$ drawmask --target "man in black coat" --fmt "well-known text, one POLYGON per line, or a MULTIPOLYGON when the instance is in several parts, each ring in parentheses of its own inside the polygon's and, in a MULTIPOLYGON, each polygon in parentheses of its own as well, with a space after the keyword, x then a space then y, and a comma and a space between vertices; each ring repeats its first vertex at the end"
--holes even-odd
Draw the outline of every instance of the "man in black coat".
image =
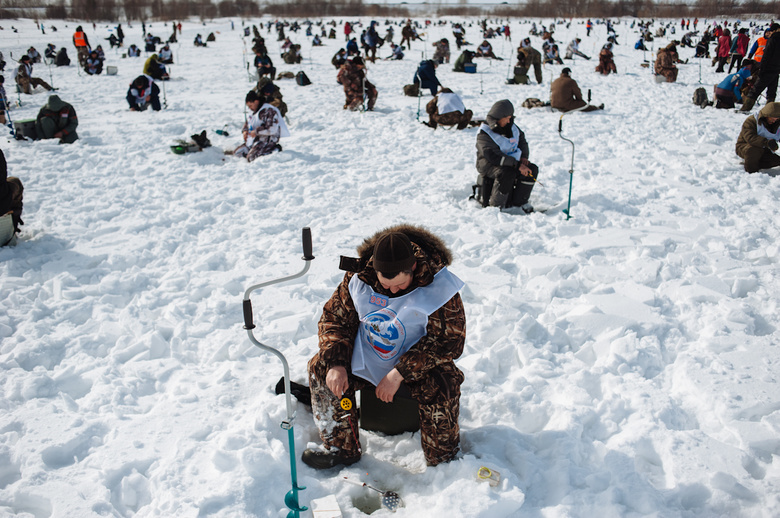
POLYGON ((749 112, 754 106, 759 95, 766 89, 766 100, 767 104, 775 101, 778 84, 778 78, 780 75, 780 24, 772 23, 767 32, 771 34, 768 39, 762 58, 759 64, 758 79, 745 98, 742 107, 740 111, 749 112))

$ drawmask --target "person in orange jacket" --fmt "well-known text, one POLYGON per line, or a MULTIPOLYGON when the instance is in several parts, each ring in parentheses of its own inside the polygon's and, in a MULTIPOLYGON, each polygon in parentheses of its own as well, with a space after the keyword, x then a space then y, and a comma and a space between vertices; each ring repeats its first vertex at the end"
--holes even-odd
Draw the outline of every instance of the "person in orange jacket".
POLYGON ((90 47, 87 36, 82 27, 79 25, 73 35, 73 43, 77 50, 78 58, 81 67, 83 67, 89 55, 90 47))

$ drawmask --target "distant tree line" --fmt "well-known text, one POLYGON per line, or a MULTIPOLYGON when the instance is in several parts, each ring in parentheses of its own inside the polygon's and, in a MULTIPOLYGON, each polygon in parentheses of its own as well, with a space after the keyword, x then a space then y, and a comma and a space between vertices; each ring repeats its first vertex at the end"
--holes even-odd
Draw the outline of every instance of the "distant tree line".
POLYGON ((437 5, 430 2, 427 14, 402 4, 387 5, 367 3, 362 0, 271 0, 263 3, 253 0, 222 0, 217 3, 207 0, 63 0, 46 3, 42 0, 0 0, 0 18, 17 18, 21 17, 99 21, 140 20, 178 20, 194 17, 204 20, 220 17, 254 18, 266 14, 281 18, 328 18, 352 16, 395 17, 435 17, 448 16, 502 18, 616 18, 626 16, 642 18, 732 18, 760 15, 776 16, 780 9, 780 0, 697 0, 691 4, 649 0, 524 0, 515 4, 489 6, 467 5, 463 0, 457 5, 437 5))
POLYGON ((221 17, 239 17, 244 18, 257 17, 264 14, 258 2, 253 0, 222 0, 217 3, 207 0, 74 0, 59 0, 42 5, 40 0, 0 0, 0 18, 23 18, 72 19, 93 21, 146 20, 181 20, 192 17, 203 20, 221 17))

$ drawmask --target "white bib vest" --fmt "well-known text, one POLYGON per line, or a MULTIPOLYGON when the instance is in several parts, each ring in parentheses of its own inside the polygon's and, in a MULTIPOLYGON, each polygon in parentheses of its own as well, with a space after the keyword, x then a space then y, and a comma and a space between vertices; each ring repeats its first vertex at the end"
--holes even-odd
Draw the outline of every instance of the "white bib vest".
POLYGON ((519 148, 519 137, 520 131, 515 124, 512 125, 512 133, 513 137, 510 139, 491 130, 487 124, 483 123, 480 127, 480 130, 488 134, 499 147, 501 152, 514 158, 519 161, 522 155, 522 152, 519 148))
POLYGON ((759 115, 757 112, 754 116, 757 123, 757 134, 762 137, 776 141, 780 140, 780 127, 776 133, 771 132, 759 122, 759 115))
POLYGON ((444 114, 452 112, 456 112, 465 113, 465 107, 460 97, 454 93, 440 93, 438 96, 438 101, 437 103, 439 114, 444 114))
POLYGON ((355 339, 352 358, 352 374, 367 380, 376 386, 393 368, 398 362, 400 357, 422 338, 426 335, 428 317, 452 298, 465 284, 445 267, 435 275, 434 280, 430 285, 418 288, 402 296, 393 298, 377 293, 354 274, 349 284, 349 291, 360 320, 358 333, 355 339))

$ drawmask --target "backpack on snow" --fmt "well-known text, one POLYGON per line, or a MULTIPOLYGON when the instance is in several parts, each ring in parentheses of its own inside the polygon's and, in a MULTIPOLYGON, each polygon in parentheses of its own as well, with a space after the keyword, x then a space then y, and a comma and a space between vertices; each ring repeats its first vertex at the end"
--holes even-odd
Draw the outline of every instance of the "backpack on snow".
POLYGON ((704 108, 711 104, 708 99, 706 91, 704 87, 699 87, 694 91, 693 98, 693 104, 704 108))
POLYGON ((306 86, 311 84, 311 81, 303 71, 299 71, 295 77, 296 83, 300 86, 306 86))
POLYGON ((408 84, 403 87, 403 89, 404 95, 412 97, 418 97, 420 92, 419 88, 419 84, 408 84))
POLYGON ((548 106, 550 104, 544 102, 537 98, 528 98, 522 103, 522 107, 528 108, 532 108, 548 106))

